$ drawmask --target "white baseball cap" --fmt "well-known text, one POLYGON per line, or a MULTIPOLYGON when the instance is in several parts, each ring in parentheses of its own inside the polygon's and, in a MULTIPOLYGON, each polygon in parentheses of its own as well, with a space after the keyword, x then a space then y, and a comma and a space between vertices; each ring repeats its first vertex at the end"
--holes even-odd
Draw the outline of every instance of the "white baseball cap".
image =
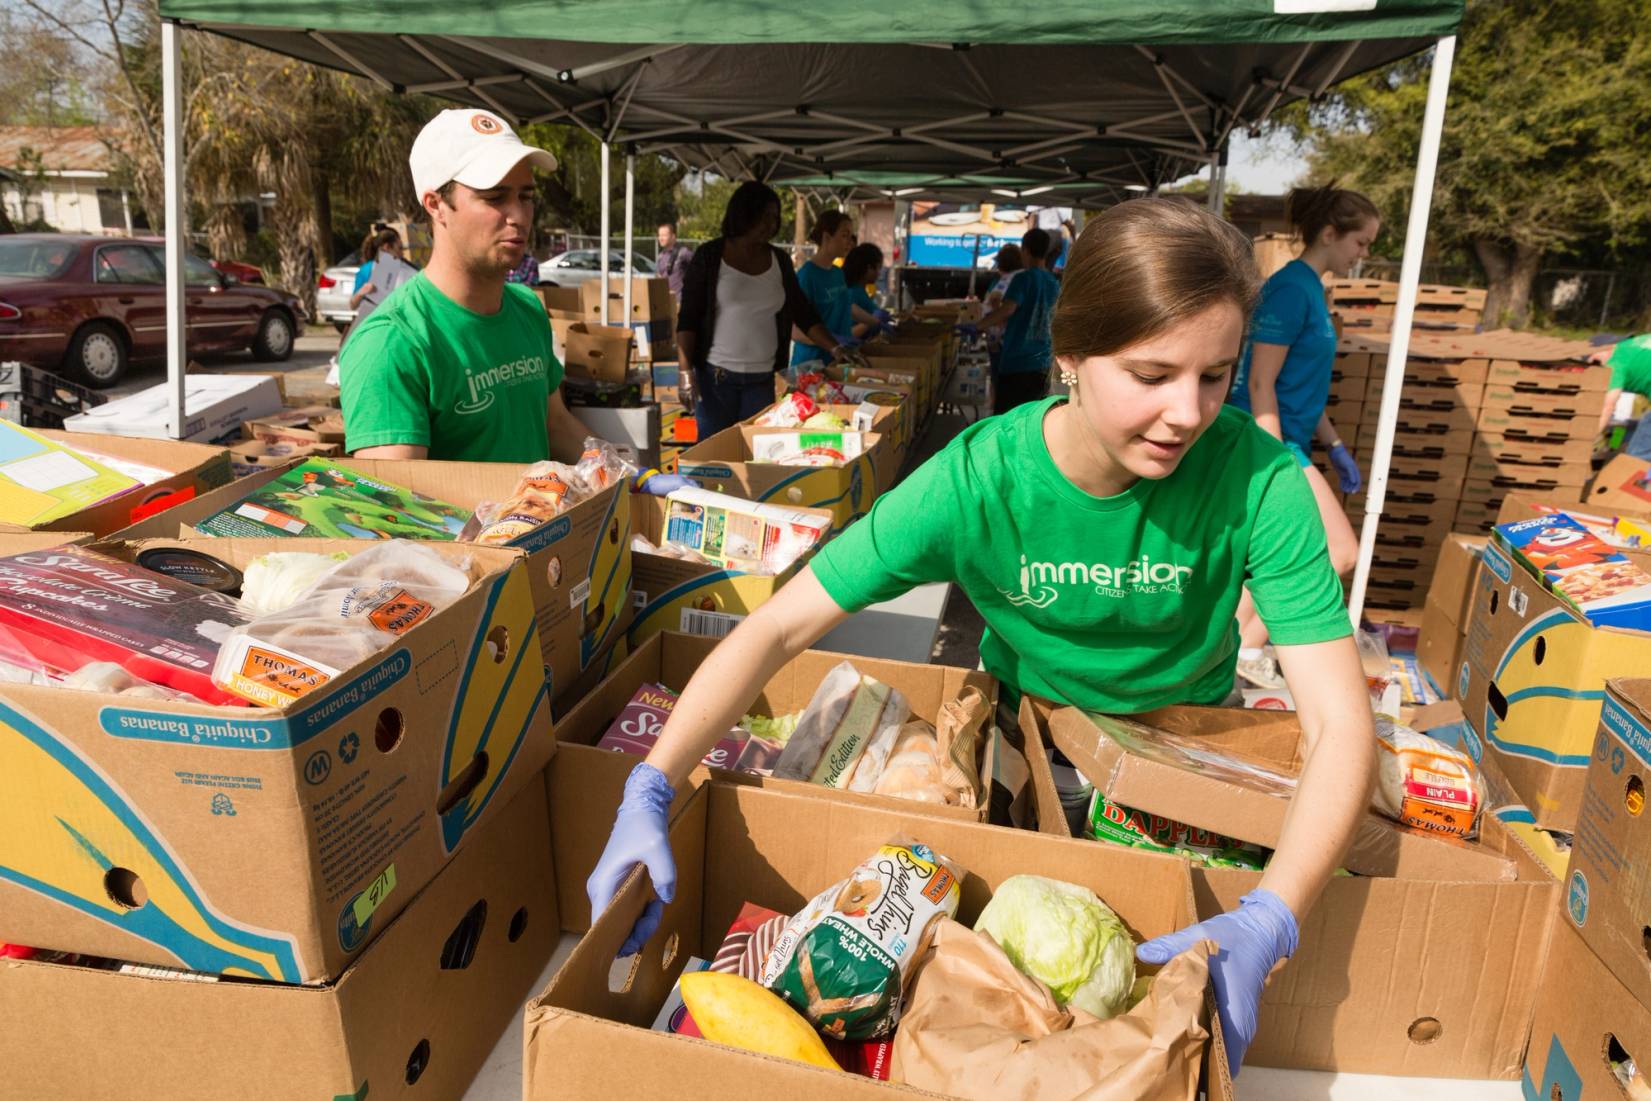
POLYGON ((441 112, 424 126, 412 146, 409 162, 416 193, 420 198, 453 180, 479 191, 493 188, 525 159, 544 171, 555 171, 558 161, 549 151, 524 144, 508 123, 489 111, 475 109, 448 109, 441 112))

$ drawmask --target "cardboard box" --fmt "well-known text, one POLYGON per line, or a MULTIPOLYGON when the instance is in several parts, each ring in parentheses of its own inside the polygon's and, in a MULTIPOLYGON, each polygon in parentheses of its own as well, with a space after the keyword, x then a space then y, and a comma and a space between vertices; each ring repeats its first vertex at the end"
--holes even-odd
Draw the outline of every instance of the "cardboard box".
POLYGON ((1587 946, 1642 1006, 1651 1007, 1651 895, 1646 873, 1651 866, 1651 823, 1645 814, 1646 788, 1651 772, 1651 680, 1641 678, 1609 680, 1602 707, 1600 724, 1586 773, 1585 788, 1566 880, 1566 915, 1587 946))
MULTIPOLYGON (((183 440, 202 443, 234 436, 244 422, 278 413, 284 403, 274 377, 267 375, 217 374, 187 374, 185 381, 185 420, 183 440)), ((173 440, 171 425, 171 392, 166 382, 112 401, 66 419, 63 427, 68 432, 173 440)))
MULTIPOLYGON (((1651 634, 1590 626, 1576 612, 1493 543, 1483 551, 1464 654, 1455 686, 1474 735, 1467 747, 1476 758, 1488 754, 1507 777, 1542 829, 1575 831, 1590 754, 1594 744, 1606 680, 1636 675, 1651 667, 1651 634)), ((1642 568, 1651 565, 1651 556, 1628 551, 1629 558, 1642 568)))
MULTIPOLYGON (((577 706, 560 718, 555 728, 559 754, 568 754, 567 770, 586 775, 594 783, 617 770, 619 788, 638 758, 596 747, 599 740, 641 686, 658 683, 679 694, 716 646, 717 640, 666 631, 646 640, 577 706)), ((953 667, 896 662, 810 649, 780 668, 751 706, 752 714, 778 715, 803 710, 829 671, 844 661, 904 693, 914 715, 934 723, 944 705, 957 699, 967 686, 979 689, 995 707, 998 683, 986 673, 953 667)), ((695 769, 693 785, 712 779, 837 802, 856 808, 966 822, 985 822, 990 807, 962 808, 825 788, 820 785, 711 768, 701 765, 695 769)), ((557 834, 554 840, 557 868, 566 873, 560 877, 560 900, 564 916, 580 924, 590 921, 583 883, 606 842, 605 832, 587 828, 577 833, 557 834)), ((989 781, 994 758, 983 751, 981 765, 984 780, 989 781)))
MULTIPOLYGON (((1413 376, 1410 371, 1411 364, 1407 364, 1407 371, 1401 392, 1401 401, 1428 405, 1451 403, 1469 410, 1477 411, 1483 402, 1485 387, 1483 381, 1468 381, 1452 376, 1450 372, 1437 369, 1419 377, 1413 376)), ((1385 376, 1378 374, 1369 379, 1364 398, 1367 403, 1379 404, 1385 389, 1385 376)))
POLYGON ((1555 466, 1570 464, 1590 464, 1593 453, 1593 440, 1589 438, 1548 441, 1535 441, 1494 433, 1480 432, 1476 441, 1475 456, 1526 465, 1555 466))
POLYGON ((1599 391, 1584 390, 1578 385, 1559 384, 1551 387, 1541 387, 1524 382, 1513 386, 1493 384, 1486 387, 1484 404, 1486 409, 1493 409, 1518 414, 1539 414, 1565 416, 1589 416, 1597 419, 1604 403, 1604 394, 1599 391))
POLYGON ((345 442, 344 422, 341 411, 334 407, 319 405, 295 408, 285 408, 273 415, 247 421, 242 427, 243 438, 252 441, 300 445, 333 444, 342 446, 345 442))
POLYGON ((699 480, 706 488, 760 502, 831 510, 835 519, 834 535, 868 511, 888 475, 884 467, 895 460, 878 433, 863 433, 863 454, 840 467, 800 467, 751 462, 753 437, 772 430, 739 424, 684 451, 677 464, 680 474, 699 480))
POLYGON ((1440 547, 1438 566, 1428 598, 1430 604, 1437 603, 1450 623, 1464 631, 1471 611, 1477 571, 1480 564, 1480 555, 1488 540, 1479 536, 1454 534, 1447 537, 1440 547))
POLYGON ((579 288, 581 313, 588 323, 624 326, 631 322, 671 322, 675 316, 675 304, 667 280, 661 277, 633 276, 631 284, 631 307, 628 318, 624 307, 626 288, 623 278, 610 277, 607 282, 608 316, 603 318, 603 280, 598 278, 585 281, 579 288))
MULTIPOLYGON (((622 618, 629 613, 631 602, 631 493, 622 485, 579 504, 510 545, 527 553, 526 567, 544 663, 550 670, 553 697, 560 700, 584 671, 605 654, 623 634, 622 618)), ((380 481, 413 490, 471 510, 484 501, 506 501, 512 495, 523 467, 507 464, 349 458, 343 465, 380 481)), ((181 505, 172 511, 116 533, 122 539, 182 537, 190 542, 210 539, 191 528, 281 474, 281 468, 249 477, 181 505)))
MULTIPOLYGON (((1276 847, 1291 792, 1269 788, 1235 770, 1227 776, 1208 762, 1193 769, 1157 741, 1132 739, 1128 747, 1101 729, 1110 720, 1067 707, 1050 716, 1049 733, 1056 747, 1106 796, 1116 802, 1267 847, 1276 847)), ((1487 846, 1408 829, 1371 812, 1364 817, 1344 866, 1361 874, 1502 883, 1514 879, 1517 871, 1509 858, 1487 846)), ((1302 733, 1293 713, 1175 706, 1131 717, 1134 721, 1181 738, 1194 738, 1201 751, 1229 755, 1290 778, 1300 774, 1302 733)))
POLYGON ((1581 489, 1592 477, 1591 465, 1587 461, 1556 464, 1535 464, 1499 458, 1483 453, 1477 453, 1469 458, 1468 478, 1506 488, 1543 491, 1566 490, 1570 496, 1580 498, 1581 489))
POLYGON ((1341 375, 1337 369, 1333 368, 1330 396, 1338 402, 1361 403, 1365 400, 1365 394, 1369 380, 1362 376, 1341 375))
POLYGON ((1489 500, 1465 500, 1459 505, 1453 527, 1454 531, 1483 536, 1488 534, 1497 521, 1497 516, 1507 494, 1518 491, 1502 491, 1493 489, 1489 492, 1503 496, 1494 496, 1489 500))
MULTIPOLYGON (((1402 476, 1393 476, 1387 483, 1384 505, 1393 506, 1430 506, 1445 503, 1453 507, 1459 498, 1463 479, 1449 477, 1429 476, 1437 472, 1421 472, 1402 476)), ((1346 499, 1348 509, 1362 512, 1367 496, 1366 490, 1362 490, 1346 499)))
MULTIPOLYGON (((784 913, 794 912, 893 837, 915 838, 968 867, 958 919, 972 925, 990 892, 1012 874, 1043 874, 1088 886, 1104 898, 1138 940, 1173 931, 1196 918, 1188 869, 1180 859, 1123 849, 1107 851, 1088 843, 713 781, 688 794, 670 827, 678 872, 677 897, 628 978, 609 983, 613 957, 650 895, 640 877, 630 881, 543 992, 527 1009, 523 1096, 530 1101, 624 1095, 645 1097, 718 1096, 729 1093, 812 1101, 930 1095, 648 1030, 689 955, 712 956, 740 908, 749 901, 784 913)), ((611 818, 612 792, 592 792, 586 769, 556 766, 549 770, 554 836, 611 818)), ((1218 1022, 1211 1021, 1209 1096, 1220 1101, 1232 1097, 1218 1022)), ((560 863, 557 878, 577 873, 560 863)))
POLYGON ((1607 366, 1582 363, 1527 363, 1516 360, 1498 359, 1491 362, 1487 380, 1492 385, 1520 390, 1529 390, 1575 394, 1588 393, 1605 394, 1610 388, 1611 369, 1607 366))
MULTIPOLYGON (((1476 426, 1475 410, 1458 402, 1454 396, 1439 396, 1413 397, 1407 392, 1401 395, 1396 434, 1408 437, 1429 437, 1444 434, 1465 434, 1470 437, 1476 426)), ((1379 422, 1381 407, 1379 400, 1367 400, 1364 409, 1364 421, 1373 430, 1379 422)), ((1459 444, 1456 451, 1467 449, 1469 443, 1459 444)))
POLYGON ((1487 401, 1478 418, 1478 430, 1487 433, 1509 435, 1532 442, 1562 442, 1584 438, 1592 439, 1598 432, 1598 411, 1583 413, 1541 410, 1527 403, 1512 408, 1499 404, 1492 404, 1488 393, 1487 401))
MULTIPOLYGON (((288 982, 311 982, 333 977, 432 879, 478 824, 527 785, 551 754, 549 699, 535 635, 525 567, 514 550, 429 544, 450 561, 469 555, 481 578, 463 598, 400 636, 396 643, 285 708, 220 707, 27 685, 0 685, 0 741, 12 766, 0 771, 12 825, 0 839, 0 941, 288 982)), ((270 550, 350 551, 362 545, 333 540, 214 540, 210 552, 240 568, 270 550)), ((128 561, 147 546, 186 544, 154 541, 99 544, 98 550, 128 561)))
MULTIPOLYGON (((1429 595, 1424 604, 1422 624, 1416 648, 1418 663, 1442 694, 1449 698, 1454 698, 1454 671, 1458 668, 1465 643, 1465 633, 1462 625, 1450 619, 1448 606, 1429 595)), ((1430 590, 1438 585, 1439 576, 1443 569, 1443 562, 1436 569, 1430 590)))
POLYGON ((229 445, 230 471, 236 479, 266 471, 283 469, 306 458, 337 458, 342 456, 342 447, 337 444, 312 444, 308 445, 276 444, 252 441, 229 445))
POLYGON ((599 325, 587 322, 570 324, 567 331, 565 366, 570 375, 604 382, 623 383, 629 374, 634 341, 632 332, 627 328, 599 325))
POLYGON ((1644 1068, 1634 1088, 1628 1088, 1617 1069, 1632 1059, 1640 1069, 1651 1065, 1651 1014, 1562 920, 1555 929, 1537 995, 1523 1080, 1523 1096, 1541 1101, 1582 1101, 1632 1099, 1645 1096, 1644 1068))
POLYGON ((152 482, 53 521, 32 527, 0 523, 0 532, 42 531, 89 532, 99 537, 158 514, 230 482, 232 475, 228 454, 224 449, 204 444, 36 429, 36 433, 62 446, 82 451, 100 459, 134 464, 167 474, 152 482))
MULTIPOLYGON (((715 566, 637 551, 633 556, 633 581, 636 616, 628 637, 634 647, 662 631, 674 631, 723 638, 799 571, 813 555, 811 551, 778 575, 767 575, 730 571, 715 566)), ((662 498, 639 496, 633 502, 634 531, 656 545, 660 545, 668 503, 662 498)), ((833 515, 827 510, 802 510, 830 520, 833 515)))
POLYGON ((474 836, 337 980, 316 987, 240 981, 199 982, 32 961, 0 960, 0 1012, 30 1027, 6 1029, 0 1039, 9 1095, 20 1098, 163 1097, 180 1101, 217 1101, 226 1097, 355 1098, 405 1096, 460 1097, 480 1070, 551 957, 560 937, 544 785, 534 782, 475 831, 474 836))
MULTIPOLYGON (((1507 855, 1517 877, 1513 882, 1415 878, 1332 878, 1302 925, 1300 949, 1268 985, 1262 1000, 1262 1026, 1246 1058, 1246 1064, 1371 1074, 1508 1079, 1518 1075, 1538 974, 1525 961, 1542 958, 1559 890, 1551 875, 1487 815, 1485 847, 1507 855), (1413 966, 1394 968, 1395 929, 1422 953, 1413 966), (1488 951, 1508 965, 1481 967, 1488 951)), ((1193 868, 1201 915, 1208 917, 1237 905, 1239 897, 1260 882, 1255 872, 1193 868)), ((1057 800, 1046 759, 1032 747, 1048 736, 1047 720, 1059 708, 1023 701, 1021 725, 1035 788, 1050 787, 1041 800, 1057 800)), ((1249 712, 1243 722, 1262 730, 1290 721, 1287 716, 1249 712)), ((1065 819, 1040 820, 1040 830, 1064 835, 1065 819)))
POLYGON ((641 469, 658 468, 660 459, 661 415, 660 405, 650 403, 634 408, 575 407, 572 411, 575 417, 589 429, 592 435, 616 444, 623 454, 641 469))
MULTIPOLYGON (((1395 439, 1390 462, 1390 477, 1411 480, 1457 480, 1465 477, 1468 455, 1471 449, 1471 436, 1469 445, 1459 450, 1445 451, 1441 441, 1395 439)), ((1362 471, 1369 472, 1373 466, 1375 429, 1371 427, 1356 453, 1362 471)))
POLYGON ((1623 454, 1612 459, 1599 473, 1585 498, 1588 507, 1596 509, 1610 509, 1641 513, 1651 512, 1651 465, 1644 460, 1623 454))

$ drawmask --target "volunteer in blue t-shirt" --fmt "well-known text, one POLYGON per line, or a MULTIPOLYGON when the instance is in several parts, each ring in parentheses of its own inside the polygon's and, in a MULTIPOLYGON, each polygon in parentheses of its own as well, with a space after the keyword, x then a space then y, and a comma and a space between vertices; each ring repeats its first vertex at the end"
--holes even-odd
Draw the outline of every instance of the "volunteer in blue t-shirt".
MULTIPOLYGON (((1336 349, 1336 337, 1323 282, 1325 273, 1343 274, 1366 255, 1380 228, 1380 213, 1368 197, 1333 185, 1292 190, 1287 207, 1288 219, 1304 244, 1303 253, 1269 278, 1251 321, 1248 344, 1236 372, 1228 401, 1250 412, 1263 429, 1283 441, 1303 469, 1312 488, 1324 525, 1333 566, 1344 578, 1356 563, 1359 542, 1330 484, 1308 457, 1315 439, 1324 445, 1343 494, 1357 493, 1362 483, 1358 463, 1326 413, 1336 349)), ((1274 661, 1265 655, 1266 631, 1247 596, 1240 608, 1241 647, 1238 671, 1241 676, 1260 687, 1277 688, 1284 684, 1274 661)))
POLYGON ((855 321, 851 334, 854 339, 865 340, 875 335, 890 322, 891 313, 877 305, 868 289, 877 283, 884 260, 882 250, 876 245, 868 242, 855 245, 844 258, 841 271, 847 287, 855 321))
POLYGON ((1020 251, 1023 267, 1003 294, 1002 304, 965 330, 989 331, 1002 324, 1003 335, 994 373, 994 414, 1001 414, 1027 403, 1041 400, 1048 395, 1051 363, 1051 319, 1061 283, 1047 268, 1052 242, 1049 232, 1037 227, 1023 234, 1020 251))
MULTIPOLYGON (((815 255, 800 267, 797 274, 803 291, 813 306, 821 321, 839 343, 853 345, 852 331, 856 323, 876 323, 875 315, 855 306, 840 264, 856 243, 853 222, 842 211, 832 210, 822 214, 814 224, 810 237, 816 246, 815 255)), ((790 366, 794 369, 805 369, 811 364, 823 365, 831 360, 831 354, 817 345, 801 329, 792 329, 793 348, 790 366)))

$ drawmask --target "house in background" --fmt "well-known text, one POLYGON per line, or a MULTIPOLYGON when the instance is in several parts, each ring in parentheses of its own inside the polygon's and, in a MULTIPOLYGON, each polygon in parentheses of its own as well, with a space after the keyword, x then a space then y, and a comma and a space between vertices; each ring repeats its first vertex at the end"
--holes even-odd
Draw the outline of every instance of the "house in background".
POLYGON ((114 180, 111 155, 96 126, 56 127, 0 126, 0 200, 13 223, 21 225, 41 220, 60 232, 126 235, 146 227, 128 191, 114 180), (40 158, 36 165, 26 151, 31 151, 40 158))

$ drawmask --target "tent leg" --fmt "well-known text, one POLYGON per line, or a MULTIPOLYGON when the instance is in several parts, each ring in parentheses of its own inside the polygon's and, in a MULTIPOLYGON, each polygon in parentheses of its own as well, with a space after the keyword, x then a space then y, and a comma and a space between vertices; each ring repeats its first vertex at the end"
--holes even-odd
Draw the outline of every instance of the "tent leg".
POLYGON ((1456 40, 1454 35, 1438 40, 1432 64, 1404 249, 1390 345, 1385 367, 1378 431, 1369 477, 1358 559, 1350 592, 1349 613, 1356 627, 1362 614, 1380 516, 1383 511, 1413 319, 1417 297, 1456 40))
POLYGON ((601 322, 605 326, 610 324, 609 304, 610 224, 610 205, 611 189, 610 166, 610 145, 604 140, 600 145, 600 234, 599 261, 602 296, 601 322))
POLYGON ((1219 190, 1220 186, 1219 178, 1220 170, 1219 157, 1212 157, 1210 164, 1210 176, 1207 194, 1207 207, 1213 213, 1219 214, 1221 210, 1219 190))
POLYGON ((1225 218, 1225 193, 1227 184, 1228 166, 1228 148, 1224 145, 1218 154, 1212 191, 1211 209, 1216 215, 1225 218))
POLYGON ((627 152, 625 170, 625 195, 624 218, 625 233, 623 291, 623 308, 627 325, 633 317, 633 299, 634 213, 635 155, 627 152))
POLYGON ((182 173, 183 165, 183 138, 180 28, 169 20, 161 24, 163 83, 163 147, 165 239, 165 300, 166 349, 172 437, 180 440, 185 437, 185 396, 187 347, 184 254, 188 243, 182 173))

